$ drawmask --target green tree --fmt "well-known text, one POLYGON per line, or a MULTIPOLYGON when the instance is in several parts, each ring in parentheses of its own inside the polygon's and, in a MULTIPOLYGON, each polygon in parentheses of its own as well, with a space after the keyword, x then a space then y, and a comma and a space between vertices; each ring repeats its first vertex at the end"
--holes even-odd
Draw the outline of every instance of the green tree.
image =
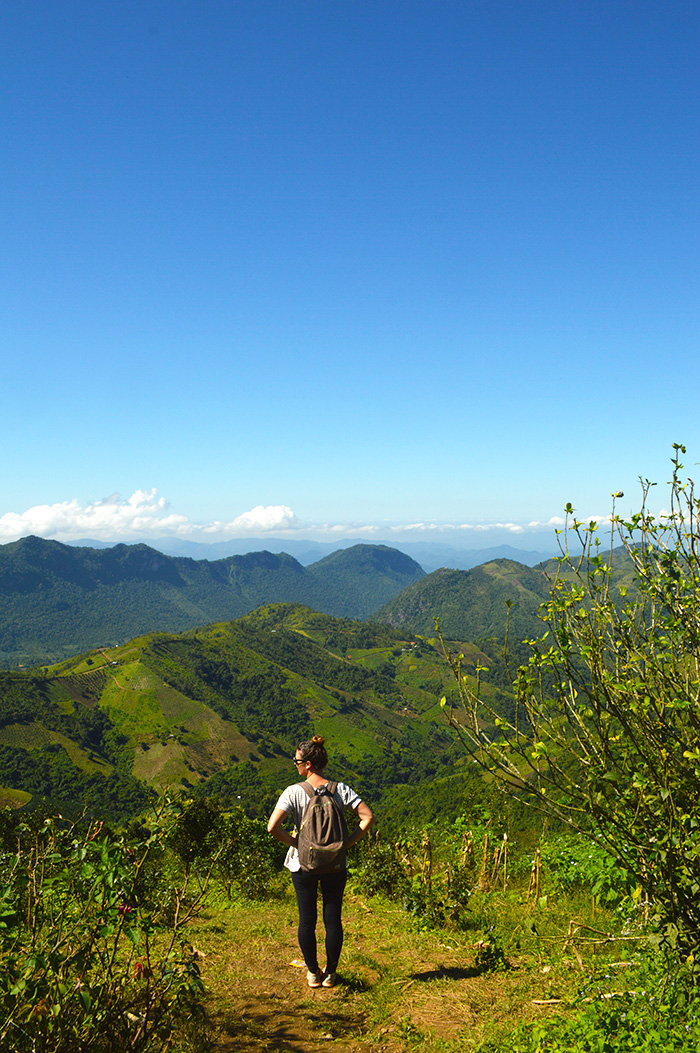
POLYGON ((443 702, 451 723, 480 764, 500 779, 510 792, 522 796, 605 846, 634 882, 637 896, 644 892, 657 905, 659 919, 688 946, 700 942, 700 556, 699 502, 679 460, 685 448, 675 445, 668 511, 655 517, 648 508, 652 483, 642 480, 642 509, 627 520, 616 513, 614 494, 609 545, 602 545, 598 523, 580 523, 568 504, 566 526, 560 534, 561 551, 551 583, 551 594, 539 613, 546 630, 540 639, 526 641, 532 650, 527 664, 520 666, 514 679, 515 709, 508 720, 486 702, 480 679, 483 667, 474 678, 464 675, 460 656, 447 654, 457 683, 456 698, 443 702), (487 724, 499 730, 488 739, 483 730, 487 724))

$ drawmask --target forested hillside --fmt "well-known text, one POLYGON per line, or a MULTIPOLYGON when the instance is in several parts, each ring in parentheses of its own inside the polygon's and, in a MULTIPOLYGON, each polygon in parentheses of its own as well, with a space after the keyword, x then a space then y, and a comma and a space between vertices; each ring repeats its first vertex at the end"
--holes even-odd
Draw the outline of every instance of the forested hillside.
POLYGON ((434 634, 437 619, 442 633, 455 639, 476 640, 492 637, 505 638, 506 622, 510 620, 511 640, 519 640, 536 634, 539 626, 538 611, 549 592, 548 580, 542 567, 531 568, 511 560, 499 559, 467 571, 440 569, 412 584, 378 611, 376 617, 399 629, 408 629, 423 634, 434 634))
MULTIPOLYGON (((544 626, 539 614, 541 606, 549 597, 553 581, 558 575, 568 581, 572 575, 571 568, 554 559, 532 568, 509 559, 497 559, 467 571, 442 568, 416 581, 378 610, 374 617, 391 625, 398 631, 410 631, 424 635, 433 635, 437 621, 443 635, 455 639, 475 641, 497 640, 502 645, 508 630, 509 645, 514 654, 521 657, 529 652, 522 645, 522 641, 542 634, 544 626)), ((617 591, 623 586, 629 595, 635 589, 634 570, 629 556, 622 547, 611 553, 611 581, 617 591)))
MULTIPOLYGON (((187 793, 215 795, 227 803, 242 803, 254 814, 264 814, 284 785, 295 778, 290 758, 297 742, 315 731, 327 737, 335 776, 348 778, 376 801, 398 785, 420 785, 465 769, 467 761, 444 720, 438 701, 451 682, 449 668, 435 640, 398 635, 387 627, 328 616, 299 605, 269 605, 239 619, 179 634, 152 633, 117 647, 94 650, 33 675, 16 671, 0 674, 0 781, 2 802, 35 806, 43 797, 69 815, 86 807, 97 815, 122 817, 139 812, 152 792, 170 788, 187 793)), ((490 697, 507 712, 508 693, 493 686, 490 697)), ((467 663, 485 659, 483 653, 464 643, 467 663)))
POLYGON ((54 662, 100 645, 121 643, 139 634, 156 630, 179 632, 211 622, 239 617, 268 602, 299 602, 333 615, 363 618, 425 573, 417 563, 407 556, 384 546, 357 545, 334 553, 307 568, 285 553, 260 552, 213 561, 167 556, 145 545, 118 545, 107 549, 78 548, 32 536, 0 547, 0 662, 7 667, 54 662))

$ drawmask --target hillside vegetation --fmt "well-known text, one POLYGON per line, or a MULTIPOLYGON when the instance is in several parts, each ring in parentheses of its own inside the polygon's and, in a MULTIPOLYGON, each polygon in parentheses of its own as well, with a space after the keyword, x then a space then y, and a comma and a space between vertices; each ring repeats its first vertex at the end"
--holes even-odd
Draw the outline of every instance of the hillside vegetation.
MULTIPOLYGON (((442 568, 414 582, 376 611, 374 617, 400 630, 433 636, 437 620, 444 635, 453 639, 480 641, 494 638, 503 643, 507 632, 510 646, 520 653, 522 640, 540 636, 544 630, 540 609, 549 597, 553 581, 558 575, 564 579, 572 576, 570 570, 554 558, 533 568, 509 559, 496 559, 469 570, 454 570, 442 568)), ((618 593, 621 587, 634 590, 634 567, 628 554, 621 546, 612 553, 611 581, 618 593)))
POLYGON ((286 553, 259 552, 212 561, 167 556, 145 545, 120 545, 102 549, 73 547, 33 536, 0 547, 0 662, 7 667, 51 663, 100 645, 121 643, 141 633, 156 631, 179 632, 212 622, 239 617, 268 602, 298 602, 334 616, 364 618, 425 573, 409 556, 384 546, 360 545, 337 551, 306 568, 286 553))
POLYGON ((377 611, 376 617, 399 629, 407 629, 426 635, 434 635, 436 619, 444 634, 455 639, 478 640, 494 637, 504 640, 508 616, 510 621, 510 635, 512 640, 520 641, 527 636, 536 634, 539 628, 538 611, 549 592, 548 580, 543 566, 532 568, 508 559, 498 559, 470 570, 440 569, 411 584, 377 611))
MULTIPOLYGON (((335 775, 359 786, 375 802, 401 784, 421 786, 469 766, 442 715, 439 701, 450 682, 450 670, 435 640, 399 636, 388 627, 328 616, 299 605, 269 605, 241 618, 178 634, 150 633, 119 647, 94 650, 33 674, 14 671, 0 674, 0 784, 4 803, 35 805, 43 798, 68 814, 78 814, 86 803, 90 813, 119 819, 140 811, 152 793, 169 789, 244 804, 250 813, 262 816, 294 773, 289 759, 297 742, 316 730, 328 738, 335 775)), ((492 687, 493 703, 507 709, 508 695, 492 687)), ((481 651, 464 643, 468 661, 484 660, 481 651)), ((468 788, 468 778, 452 796, 460 802, 468 788)), ((451 795, 440 787, 435 792, 445 805, 451 795)))

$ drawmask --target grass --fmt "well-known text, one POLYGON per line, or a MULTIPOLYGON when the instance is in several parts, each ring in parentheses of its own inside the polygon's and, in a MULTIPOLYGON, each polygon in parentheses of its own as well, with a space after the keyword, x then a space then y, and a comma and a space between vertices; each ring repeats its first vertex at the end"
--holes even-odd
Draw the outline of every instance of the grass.
MULTIPOLYGON (((516 1024, 536 1023, 556 1012, 573 1013, 584 973, 591 974, 622 953, 618 944, 579 944, 563 949, 574 909, 578 919, 592 925, 589 904, 567 899, 557 906, 527 912, 518 893, 475 896, 472 928, 465 932, 423 930, 399 907, 379 897, 368 899, 350 885, 344 908, 345 944, 340 966, 341 985, 332 990, 307 988, 304 969, 291 964, 300 957, 296 941, 297 909, 284 874, 271 900, 263 903, 217 901, 198 921, 190 936, 199 952, 207 999, 211 1050, 225 1051, 309 1053, 329 1047, 338 1053, 402 1053, 416 1049, 424 1053, 474 1053, 486 1042, 490 1048, 508 1048, 508 1035, 516 1024), (505 953, 505 966, 493 972, 479 968, 479 942, 494 938, 493 926, 505 953)), ((601 931, 610 919, 598 912, 595 920, 601 931)))

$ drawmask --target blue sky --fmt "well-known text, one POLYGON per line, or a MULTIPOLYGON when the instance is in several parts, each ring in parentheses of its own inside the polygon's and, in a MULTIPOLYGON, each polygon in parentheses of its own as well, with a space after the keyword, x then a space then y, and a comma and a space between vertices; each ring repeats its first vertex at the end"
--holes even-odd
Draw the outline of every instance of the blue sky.
POLYGON ((0 318, 5 354, 0 417, 5 450, 0 522, 3 543, 27 533, 117 540, 170 534, 212 540, 237 535, 382 536, 410 525, 459 526, 472 545, 475 524, 549 524, 570 500, 583 515, 603 515, 612 490, 623 489, 633 509, 640 475, 665 482, 673 441, 688 445, 688 466, 700 459, 698 395, 698 57, 700 7, 686 2, 325 0, 6 2, 0 8, 0 216, 0 318))

